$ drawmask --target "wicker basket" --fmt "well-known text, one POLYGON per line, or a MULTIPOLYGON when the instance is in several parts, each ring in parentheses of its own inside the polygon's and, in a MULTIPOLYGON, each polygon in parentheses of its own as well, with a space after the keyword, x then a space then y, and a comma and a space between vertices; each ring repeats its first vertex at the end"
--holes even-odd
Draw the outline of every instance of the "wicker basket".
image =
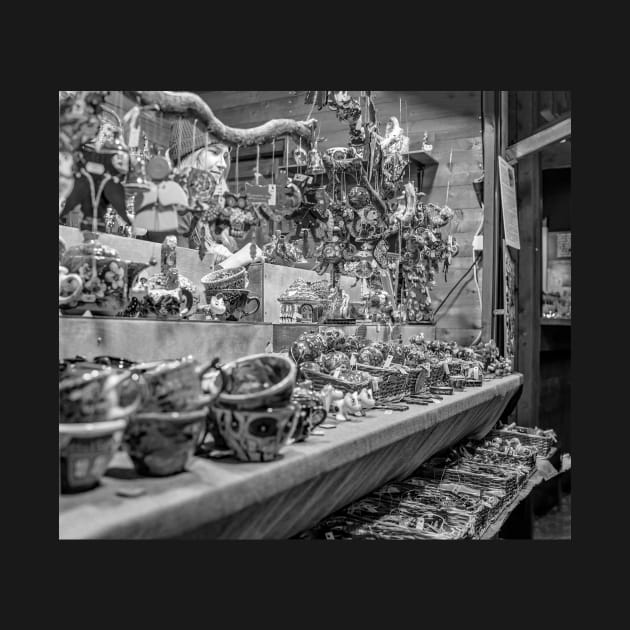
POLYGON ((237 267, 233 269, 213 271, 201 278, 201 282, 207 291, 216 292, 217 290, 242 289, 247 288, 248 282, 248 275, 246 269, 242 267, 237 267))
POLYGON ((486 438, 491 439, 497 437, 508 439, 515 438, 519 439, 522 444, 526 446, 531 446, 535 448, 540 456, 545 457, 549 454, 554 442, 553 438, 547 436, 534 434, 533 429, 522 427, 518 431, 499 429, 493 430, 486 438))
POLYGON ((425 367, 419 366, 421 367, 404 367, 408 371, 406 388, 407 394, 411 395, 424 393, 428 392, 429 384, 429 372, 425 367))
POLYGON ((440 363, 435 365, 431 364, 430 368, 430 372, 428 378, 428 386, 450 386, 449 374, 444 367, 444 362, 440 363))
POLYGON ((356 382, 352 382, 341 379, 319 372, 311 370, 305 368, 301 368, 303 373, 308 380, 312 381, 314 389, 320 390, 327 385, 329 385, 345 393, 353 393, 365 388, 370 388, 372 384, 371 380, 366 378, 365 381, 356 382))
POLYGON ((408 373, 402 373, 395 369, 394 370, 357 363, 357 369, 367 372, 379 380, 373 384, 373 392, 374 398, 377 403, 394 402, 398 402, 407 395, 407 391, 408 373))

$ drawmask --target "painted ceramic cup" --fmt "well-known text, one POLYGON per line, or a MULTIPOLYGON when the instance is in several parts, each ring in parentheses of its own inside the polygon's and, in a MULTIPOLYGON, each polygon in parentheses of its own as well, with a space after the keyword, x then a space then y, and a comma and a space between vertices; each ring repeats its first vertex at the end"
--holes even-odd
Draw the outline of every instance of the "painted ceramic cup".
POLYGON ((80 367, 59 382, 59 417, 60 423, 71 424, 82 423, 106 422, 126 418, 138 408, 142 399, 142 390, 139 377, 128 371, 114 370, 110 368, 96 369, 88 371, 84 371, 80 367))
POLYGON ((124 435, 124 447, 131 459, 137 472, 142 475, 153 476, 165 476, 175 474, 186 470, 192 459, 201 434, 204 428, 207 414, 207 405, 194 410, 182 412, 145 412, 135 414, 130 420, 124 435))
POLYGON ((76 299, 83 287, 83 282, 81 278, 78 274, 70 274, 67 268, 59 265, 59 305, 68 303, 76 299))
POLYGON ((289 441, 295 429, 299 415, 300 407, 297 403, 289 403, 281 407, 255 409, 251 410, 226 408, 215 402, 210 411, 211 419, 227 447, 232 450, 237 458, 242 461, 255 462, 270 461, 278 457, 281 449, 289 441))
POLYGON ((127 422, 126 418, 113 421, 71 424, 59 424, 60 492, 67 493, 89 490, 96 487, 121 443, 127 422))
MULTIPOLYGON (((194 410, 210 402, 215 397, 209 393, 204 393, 202 386, 202 378, 214 365, 213 360, 200 365, 192 356, 177 360, 146 364, 140 364, 133 366, 132 371, 141 374, 145 389, 144 397, 140 411, 144 413, 153 412, 182 412, 194 410)), ((213 390, 209 387, 208 392, 213 390)))
POLYGON ((255 314, 260 309, 260 299, 256 296, 252 296, 248 290, 244 289, 224 289, 216 291, 206 290, 206 298, 209 303, 213 297, 222 298, 226 308, 225 316, 227 320, 238 321, 244 317, 255 314))
POLYGON ((221 369, 222 380, 221 391, 218 396, 217 401, 222 407, 230 409, 245 410, 281 407, 289 403, 295 384, 297 373, 297 365, 285 355, 274 353, 263 353, 247 356, 226 364, 221 369))

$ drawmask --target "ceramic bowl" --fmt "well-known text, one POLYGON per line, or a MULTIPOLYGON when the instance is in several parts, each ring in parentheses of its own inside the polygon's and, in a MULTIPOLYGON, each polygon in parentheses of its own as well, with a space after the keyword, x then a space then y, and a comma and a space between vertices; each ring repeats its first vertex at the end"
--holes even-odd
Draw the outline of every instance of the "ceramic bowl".
POLYGON ((130 420, 124 435, 124 447, 131 459, 137 472, 141 475, 152 476, 166 476, 185 471, 192 459, 201 433, 204 428, 208 408, 204 406, 193 411, 165 413, 161 412, 148 412, 135 414, 130 420))
POLYGON ((221 369, 223 378, 222 390, 217 399, 218 403, 223 407, 229 409, 248 410, 272 407, 282 407, 289 402, 295 385, 297 373, 297 365, 285 355, 274 353, 263 353, 247 356, 226 364, 221 369))
POLYGON ((69 493, 83 491, 96 487, 99 483, 122 440, 127 422, 126 418, 107 422, 84 423, 74 424, 59 424, 60 492, 69 493))
POLYGON ((222 407, 218 402, 211 407, 210 414, 215 425, 226 446, 233 451, 236 457, 241 461, 254 462, 270 461, 277 458, 282 448, 292 436, 296 426, 300 409, 299 405, 295 403, 289 403, 281 407, 254 409, 233 409, 222 407))

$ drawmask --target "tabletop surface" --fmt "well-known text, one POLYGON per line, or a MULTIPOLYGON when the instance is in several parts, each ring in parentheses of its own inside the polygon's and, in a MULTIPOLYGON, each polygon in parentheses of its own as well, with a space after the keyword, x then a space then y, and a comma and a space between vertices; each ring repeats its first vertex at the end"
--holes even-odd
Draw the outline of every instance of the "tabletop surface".
POLYGON ((82 493, 59 496, 59 539, 114 537, 124 538, 140 526, 145 537, 174 536, 186 529, 229 516, 254 504, 263 502, 304 482, 438 424, 452 417, 500 396, 504 397, 516 391, 523 381, 521 373, 504 377, 485 381, 482 387, 468 389, 426 406, 411 405, 405 412, 372 410, 364 417, 341 423, 321 436, 311 436, 304 442, 286 446, 277 460, 263 463, 244 463, 232 458, 213 460, 195 457, 188 471, 169 477, 155 478, 141 477, 136 474, 127 453, 117 452, 99 488, 82 493), (131 498, 116 495, 118 490, 131 487, 145 489, 145 494, 131 498))

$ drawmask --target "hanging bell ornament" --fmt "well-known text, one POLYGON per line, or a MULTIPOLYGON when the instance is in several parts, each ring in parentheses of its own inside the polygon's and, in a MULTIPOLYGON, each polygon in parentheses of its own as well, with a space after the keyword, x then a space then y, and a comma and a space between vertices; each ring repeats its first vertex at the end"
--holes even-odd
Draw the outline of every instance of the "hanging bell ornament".
POLYGON ((145 162, 144 158, 139 156, 131 156, 129 173, 128 173, 126 181, 124 184, 125 192, 131 194, 148 191, 150 188, 149 182, 146 175, 145 162))
POLYGON ((356 254, 356 258, 359 262, 354 272, 357 278, 364 279, 368 279, 372 276, 374 272, 372 252, 364 246, 364 248, 356 254))
POLYGON ((326 172, 324 167, 322 158, 318 150, 314 148, 308 152, 308 165, 306 171, 307 175, 317 175, 322 174, 326 172))
POLYGON ((308 157, 306 151, 300 147, 296 147, 293 152, 294 161, 297 166, 306 166, 308 161, 308 157))

